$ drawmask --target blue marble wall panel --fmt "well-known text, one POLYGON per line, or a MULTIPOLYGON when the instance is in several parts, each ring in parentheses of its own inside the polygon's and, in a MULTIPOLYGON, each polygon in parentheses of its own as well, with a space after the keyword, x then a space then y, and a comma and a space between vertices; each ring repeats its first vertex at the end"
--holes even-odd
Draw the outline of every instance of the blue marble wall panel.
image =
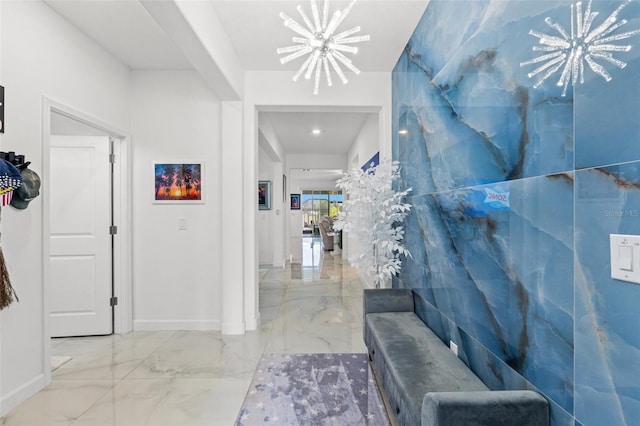
POLYGON ((474 187, 409 198, 414 207, 406 223, 408 230, 406 244, 413 256, 406 260, 401 275, 402 284, 418 289, 421 296, 461 328, 568 411, 572 411, 573 367, 573 203, 573 174, 562 174, 474 187))
POLYGON ((429 5, 422 20, 400 58, 394 72, 394 137, 397 159, 405 164, 406 178, 417 184, 416 195, 480 184, 562 172, 573 169, 572 96, 559 97, 561 90, 553 83, 536 90, 529 90, 532 82, 520 64, 536 54, 530 50, 537 40, 528 34, 531 28, 543 25, 545 16, 567 14, 566 2, 539 2, 525 1, 513 2, 487 1, 469 2, 433 0, 429 5))
MULTIPOLYGON (((535 388, 551 401, 552 425, 640 425, 640 305, 640 285, 620 283, 609 278, 609 233, 640 234, 640 167, 640 116, 638 106, 640 91, 640 33, 614 43, 634 45, 631 50, 612 55, 628 64, 619 70, 610 60, 603 63, 613 78, 607 83, 585 66, 584 81, 563 95, 558 73, 534 88, 535 79, 526 75, 542 63, 520 65, 542 53, 531 50, 539 40, 528 32, 554 33, 554 22, 568 29, 578 5, 566 0, 532 1, 476 1, 432 0, 397 64, 393 74, 393 156, 401 163, 402 187, 411 186, 413 210, 406 220, 406 244, 412 254, 394 285, 415 288, 418 313, 445 342, 452 338, 462 346, 461 358, 493 389, 535 388)), ((621 31, 640 29, 640 1, 592 1, 579 4, 596 12, 594 29, 623 3, 618 22, 625 18, 621 31)))
MULTIPOLYGON (((421 289, 416 289, 414 296, 417 313, 426 324, 446 343, 452 340, 457 343, 459 356, 463 362, 478 374, 481 379, 493 390, 502 390, 525 389, 541 392, 538 388, 526 380, 503 361, 497 357, 482 344, 467 333, 454 322, 448 318, 430 303, 425 300, 421 289)), ((552 424, 558 426, 573 426, 573 416, 553 401, 550 401, 550 415, 552 424)))
MULTIPOLYGON (((614 52, 614 57, 626 63, 622 69, 602 61, 611 77, 609 82, 589 70, 585 71, 585 82, 575 86, 575 112, 576 168, 591 168, 624 162, 640 160, 640 33, 613 43, 622 46, 632 46, 629 52, 614 52)), ((629 21, 617 33, 640 29, 640 1, 630 1, 620 13, 619 20, 629 21)), ((594 9, 607 16, 621 5, 621 1, 608 1, 594 1, 594 9)))
POLYGON ((575 415, 585 426, 605 424, 633 425, 640 424, 640 303, 640 285, 615 280, 610 277, 609 233, 640 235, 640 161, 610 167, 586 170, 576 172, 576 310, 575 363, 576 381, 575 385, 576 403, 575 415))

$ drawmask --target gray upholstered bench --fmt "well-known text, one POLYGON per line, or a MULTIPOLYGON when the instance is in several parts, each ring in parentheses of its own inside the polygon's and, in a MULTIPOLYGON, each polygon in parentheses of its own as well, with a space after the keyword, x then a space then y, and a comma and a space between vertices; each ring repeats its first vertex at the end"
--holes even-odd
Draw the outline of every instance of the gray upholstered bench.
POLYGON ((406 289, 383 289, 379 290, 364 290, 364 338, 372 365, 398 425, 404 426, 433 425, 461 426, 466 425, 503 426, 549 426, 549 403, 539 394, 529 390, 505 391, 491 391, 419 318, 414 312, 413 291, 406 289))

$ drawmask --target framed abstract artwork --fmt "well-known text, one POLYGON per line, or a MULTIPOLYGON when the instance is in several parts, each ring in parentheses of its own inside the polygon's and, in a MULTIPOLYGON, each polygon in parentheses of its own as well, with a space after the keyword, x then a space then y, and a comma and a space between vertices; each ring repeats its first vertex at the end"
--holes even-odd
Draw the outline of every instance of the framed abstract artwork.
POLYGON ((155 186, 153 202, 157 204, 176 203, 204 203, 203 181, 204 173, 204 162, 154 162, 154 176, 155 186))
POLYGON ((290 197, 290 209, 293 210, 300 210, 301 208, 301 195, 299 194, 291 194, 290 197))
POLYGON ((259 210, 271 210, 271 181, 258 181, 258 206, 259 210))

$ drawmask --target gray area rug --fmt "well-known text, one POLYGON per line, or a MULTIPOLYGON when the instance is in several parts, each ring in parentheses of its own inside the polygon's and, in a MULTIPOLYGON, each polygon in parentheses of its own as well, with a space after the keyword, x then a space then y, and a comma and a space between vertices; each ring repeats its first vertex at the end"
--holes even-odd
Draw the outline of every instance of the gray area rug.
POLYGON ((258 366, 236 423, 237 426, 248 426, 268 424, 287 425, 338 425, 342 426, 363 425, 390 425, 377 385, 369 366, 366 354, 270 354, 263 357, 258 366))

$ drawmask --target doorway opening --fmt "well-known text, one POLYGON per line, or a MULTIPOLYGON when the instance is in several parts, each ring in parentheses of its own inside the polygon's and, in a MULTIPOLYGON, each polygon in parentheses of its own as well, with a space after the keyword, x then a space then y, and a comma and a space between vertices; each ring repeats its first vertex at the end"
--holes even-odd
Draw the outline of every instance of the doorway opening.
POLYGON ((302 201, 301 205, 303 224, 303 236, 319 236, 320 234, 318 227, 321 219, 325 217, 334 218, 339 214, 342 208, 342 190, 302 190, 302 201))
POLYGON ((45 97, 43 116, 43 136, 44 142, 43 159, 44 193, 43 238, 44 304, 45 374, 50 382, 51 367, 62 360, 51 358, 51 337, 98 335, 127 332, 132 330, 131 248, 130 226, 129 145, 125 133, 110 125, 45 97))

